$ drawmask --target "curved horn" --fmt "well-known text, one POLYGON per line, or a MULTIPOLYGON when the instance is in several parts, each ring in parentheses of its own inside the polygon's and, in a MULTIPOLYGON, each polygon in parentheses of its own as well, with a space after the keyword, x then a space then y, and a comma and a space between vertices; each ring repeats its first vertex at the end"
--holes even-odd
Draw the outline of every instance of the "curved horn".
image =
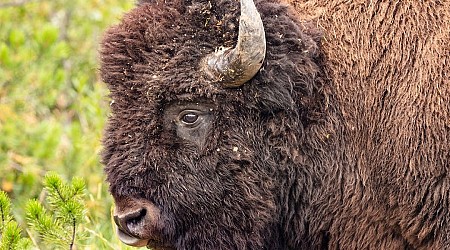
POLYGON ((203 68, 206 73, 215 78, 226 87, 239 87, 253 77, 259 70, 263 63, 265 57, 266 47, 265 33, 262 21, 253 0, 240 0, 241 12, 239 27, 238 41, 235 48, 221 48, 205 57, 203 63, 203 68))

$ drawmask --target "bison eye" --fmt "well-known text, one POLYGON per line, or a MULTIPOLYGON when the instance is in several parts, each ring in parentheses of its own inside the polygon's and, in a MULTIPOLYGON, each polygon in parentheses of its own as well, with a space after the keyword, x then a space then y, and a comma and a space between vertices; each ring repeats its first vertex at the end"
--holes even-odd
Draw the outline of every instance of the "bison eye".
POLYGON ((214 105, 207 103, 184 103, 183 102, 170 104, 164 111, 164 125, 166 129, 172 133, 176 131, 176 136, 188 142, 196 144, 199 148, 203 147, 213 123, 214 113, 214 105))
POLYGON ((192 127, 195 127, 200 122, 201 118, 201 111, 193 110, 183 110, 179 115, 179 122, 180 120, 182 124, 192 127))
POLYGON ((185 123, 191 125, 189 124, 194 124, 198 119, 198 115, 194 113, 186 113, 188 114, 184 114, 181 120, 185 123))

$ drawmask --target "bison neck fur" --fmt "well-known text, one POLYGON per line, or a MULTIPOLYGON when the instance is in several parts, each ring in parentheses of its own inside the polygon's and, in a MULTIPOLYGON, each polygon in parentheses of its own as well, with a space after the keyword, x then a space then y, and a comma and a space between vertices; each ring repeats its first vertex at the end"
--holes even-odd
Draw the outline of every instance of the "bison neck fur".
POLYGON ((111 111, 104 137, 102 159, 112 195, 118 204, 137 204, 136 200, 145 200, 155 212, 150 231, 166 244, 179 249, 450 249, 450 190, 449 168, 450 148, 449 3, 401 1, 392 2, 304 1, 291 0, 289 4, 276 1, 254 1, 264 23, 267 45, 266 58, 260 72, 240 88, 227 88, 205 75, 200 66, 202 58, 220 48, 235 46, 239 27, 239 2, 230 0, 141 1, 121 22, 107 31, 102 41, 100 73, 110 91, 111 111), (200 128, 187 126, 182 115, 193 110, 198 113, 200 128))

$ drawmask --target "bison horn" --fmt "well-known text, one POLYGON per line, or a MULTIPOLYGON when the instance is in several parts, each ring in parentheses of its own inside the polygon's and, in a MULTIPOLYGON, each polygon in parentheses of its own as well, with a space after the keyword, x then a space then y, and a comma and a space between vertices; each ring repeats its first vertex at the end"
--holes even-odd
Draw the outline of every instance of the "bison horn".
POLYGON ((248 81, 258 72, 262 65, 265 57, 266 47, 265 33, 262 21, 253 0, 240 0, 241 12, 239 27, 238 41, 235 48, 222 48, 213 53, 207 55, 202 63, 203 70, 210 76, 216 79, 226 87, 238 87, 248 81))

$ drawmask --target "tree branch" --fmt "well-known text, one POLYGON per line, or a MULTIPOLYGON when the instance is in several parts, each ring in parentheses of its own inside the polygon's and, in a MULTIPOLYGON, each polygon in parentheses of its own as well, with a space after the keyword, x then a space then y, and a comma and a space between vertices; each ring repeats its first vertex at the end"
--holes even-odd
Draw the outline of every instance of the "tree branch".
POLYGON ((77 219, 73 218, 72 231, 72 236, 70 244, 70 250, 73 250, 75 240, 76 234, 76 220, 77 219))
POLYGON ((34 1, 32 0, 18 0, 16 1, 8 2, 4 3, 0 3, 0 8, 16 7, 24 5, 28 3, 29 2, 34 1))

